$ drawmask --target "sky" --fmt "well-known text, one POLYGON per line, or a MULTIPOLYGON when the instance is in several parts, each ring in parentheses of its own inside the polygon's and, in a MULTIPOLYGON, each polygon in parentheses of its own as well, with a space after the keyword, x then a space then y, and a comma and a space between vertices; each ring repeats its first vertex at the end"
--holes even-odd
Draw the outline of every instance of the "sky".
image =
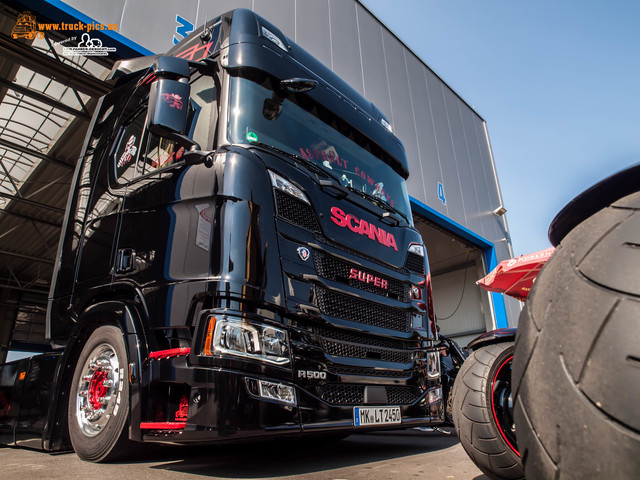
POLYGON ((470 105, 487 123, 515 256, 548 248, 547 230, 555 215, 576 195, 606 177, 640 161, 640 0, 360 0, 393 32, 470 105))

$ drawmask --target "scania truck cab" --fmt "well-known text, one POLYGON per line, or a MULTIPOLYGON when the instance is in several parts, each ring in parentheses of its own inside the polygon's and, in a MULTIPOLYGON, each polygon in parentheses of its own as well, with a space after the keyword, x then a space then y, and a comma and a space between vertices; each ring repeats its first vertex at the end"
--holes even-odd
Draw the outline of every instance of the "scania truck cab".
POLYGON ((409 173, 404 149, 383 113, 268 22, 248 10, 234 10, 207 23, 164 55, 120 61, 110 74, 115 89, 99 101, 72 184, 48 306, 47 334, 57 351, 46 358, 55 365, 39 429, 43 448, 53 450, 72 445, 81 458, 95 462, 115 458, 134 442, 217 442, 304 435, 342 435, 373 429, 436 425, 444 421, 440 366, 426 250, 413 224, 405 180, 409 173))

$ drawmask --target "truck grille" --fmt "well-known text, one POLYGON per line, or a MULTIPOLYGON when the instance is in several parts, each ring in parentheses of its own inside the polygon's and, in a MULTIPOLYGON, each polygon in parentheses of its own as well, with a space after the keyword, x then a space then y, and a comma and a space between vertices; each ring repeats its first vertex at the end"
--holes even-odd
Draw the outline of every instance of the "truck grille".
POLYGON ((316 299, 318 307, 323 314, 351 321, 397 331, 411 332, 411 317, 409 312, 385 305, 380 304, 333 292, 320 287, 315 287, 316 299))
MULTIPOLYGON (((329 384, 325 387, 321 398, 332 405, 363 405, 364 401, 365 385, 359 385, 329 384)), ((394 405, 408 405, 413 403, 419 398, 421 393, 419 388, 410 386, 386 386, 387 404, 394 405)))
POLYGON ((276 203, 278 216, 294 224, 311 231, 315 232, 319 232, 319 226, 314 212, 311 206, 304 202, 286 193, 275 190, 276 203))
POLYGON ((338 342, 324 341, 323 343, 324 351, 331 355, 344 357, 380 360, 389 362, 404 363, 408 363, 412 361, 412 357, 411 353, 404 351, 378 349, 351 344, 338 342))
POLYGON ((382 266, 395 272, 405 275, 407 274, 407 270, 405 267, 399 268, 392 265, 386 263, 382 261, 377 258, 365 255, 358 251, 345 246, 339 243, 335 242, 327 237, 319 233, 315 233, 314 238, 321 243, 325 244, 354 256, 364 259, 382 266))
POLYGON ((377 347, 401 350, 409 350, 418 347, 418 342, 399 340, 385 336, 366 335, 348 331, 323 327, 315 327, 313 332, 318 335, 322 336, 324 340, 330 339, 340 342, 347 342, 377 347))
POLYGON ((416 253, 409 252, 407 256, 406 263, 406 268, 411 271, 419 274, 424 275, 425 271, 424 258, 419 255, 415 254, 416 253))
POLYGON ((330 365, 328 368, 329 372, 338 375, 367 376, 375 377, 398 378, 406 378, 411 376, 411 372, 403 371, 385 370, 345 366, 330 365))
POLYGON ((354 358, 363 358, 400 363, 410 363, 413 359, 413 349, 417 346, 416 342, 412 342, 385 337, 355 333, 343 330, 333 329, 322 327, 315 327, 314 332, 322 337, 323 350, 328 354, 338 356, 354 358))
POLYGON ((369 292, 398 300, 404 302, 409 301, 409 286, 401 281, 385 276, 369 269, 361 268, 356 265, 314 250, 313 255, 314 263, 317 273, 324 278, 346 284, 352 287, 364 290, 369 292), (387 282, 387 288, 382 288, 374 284, 361 281, 357 279, 350 278, 350 273, 351 269, 355 269, 367 275, 377 277, 387 282))

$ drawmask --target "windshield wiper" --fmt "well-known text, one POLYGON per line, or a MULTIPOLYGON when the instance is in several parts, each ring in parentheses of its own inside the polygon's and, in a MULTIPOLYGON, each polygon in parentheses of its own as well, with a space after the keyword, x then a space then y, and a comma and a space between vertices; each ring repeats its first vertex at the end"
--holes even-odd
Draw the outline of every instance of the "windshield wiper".
POLYGON ((290 153, 282 150, 272 145, 264 143, 257 141, 251 141, 250 145, 256 145, 286 156, 290 157, 304 164, 305 167, 317 174, 321 174, 329 177, 333 179, 340 185, 342 185, 339 179, 336 174, 327 170, 321 168, 314 163, 295 154, 290 153))
POLYGON ((357 194, 366 199, 385 210, 394 213, 398 214, 406 220, 408 220, 403 213, 398 210, 383 200, 368 193, 347 185, 345 188, 357 194))

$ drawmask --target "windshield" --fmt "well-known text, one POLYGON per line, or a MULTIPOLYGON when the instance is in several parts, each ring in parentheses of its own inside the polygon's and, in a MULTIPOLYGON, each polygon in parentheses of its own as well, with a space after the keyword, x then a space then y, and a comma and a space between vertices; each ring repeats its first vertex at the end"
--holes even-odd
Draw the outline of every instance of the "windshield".
POLYGON ((380 148, 338 117, 303 94, 291 94, 284 98, 274 93, 271 78, 263 74, 261 78, 232 77, 229 128, 229 140, 234 143, 246 143, 257 142, 271 146, 317 165, 346 187, 367 196, 374 203, 383 203, 400 212, 408 221, 411 217, 406 185, 402 177, 373 152, 384 155, 380 148))

